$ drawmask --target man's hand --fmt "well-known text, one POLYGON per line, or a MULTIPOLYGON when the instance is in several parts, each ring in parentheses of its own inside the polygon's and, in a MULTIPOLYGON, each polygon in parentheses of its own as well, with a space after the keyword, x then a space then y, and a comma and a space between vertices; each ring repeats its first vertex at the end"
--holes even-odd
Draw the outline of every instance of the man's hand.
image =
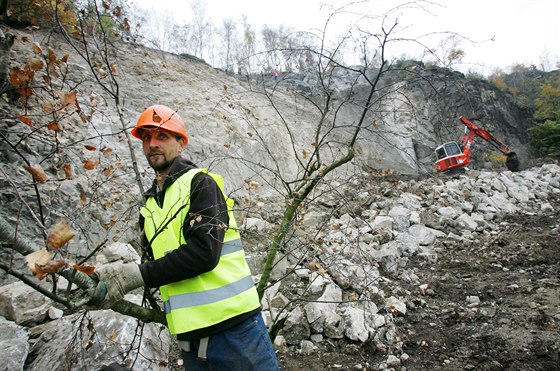
POLYGON ((135 263, 123 263, 120 261, 98 266, 94 273, 97 277, 99 281, 94 297, 90 304, 100 308, 107 309, 111 307, 117 302, 123 299, 124 295, 128 292, 144 285, 144 281, 140 272, 139 265, 135 263))

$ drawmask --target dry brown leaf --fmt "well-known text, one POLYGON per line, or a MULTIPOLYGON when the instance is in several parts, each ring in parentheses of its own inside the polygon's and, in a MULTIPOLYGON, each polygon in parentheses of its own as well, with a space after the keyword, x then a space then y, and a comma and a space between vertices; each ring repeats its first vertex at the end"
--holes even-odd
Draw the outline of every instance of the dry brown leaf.
POLYGON ((39 266, 51 260, 51 254, 44 248, 29 254, 25 256, 26 263, 28 267, 35 276, 41 281, 47 274, 40 271, 39 266))
POLYGON ((12 67, 9 72, 9 82, 15 87, 21 87, 25 86, 30 82, 35 73, 27 68, 24 70, 18 67, 12 67))
POLYGON ((63 131, 62 130, 60 126, 57 122, 52 122, 47 125, 47 129, 57 132, 63 131))
POLYGON ((40 43, 35 42, 33 46, 33 50, 35 54, 40 54, 42 53, 42 49, 40 45, 38 44, 40 43))
POLYGON ((29 126, 32 126, 32 118, 28 116, 16 115, 16 118, 25 124, 29 126))
POLYGON ((315 261, 311 261, 309 264, 309 267, 317 272, 317 274, 321 275, 322 277, 325 273, 325 270, 320 263, 315 261))
POLYGON ((97 147, 90 145, 85 145, 85 148, 90 151, 96 151, 97 149, 97 147))
POLYGON ((85 265, 81 265, 73 264, 72 267, 76 270, 84 273, 90 276, 94 273, 95 269, 95 267, 93 266, 85 265))
POLYGON ((84 204, 87 200, 87 196, 83 193, 81 193, 80 195, 80 199, 84 204))
POLYGON ((95 168, 96 164, 95 162, 89 159, 85 159, 84 161, 83 159, 84 168, 87 170, 93 170, 95 168))
POLYGON ((53 102, 47 101, 41 104, 42 111, 45 113, 51 113, 54 111, 53 102))
POLYGON ((77 91, 75 90, 72 91, 64 94, 62 100, 62 104, 65 108, 66 107, 70 106, 77 107, 77 91))
POLYGON ((111 148, 104 148, 102 151, 102 153, 104 156, 108 156, 112 154, 113 153, 113 149, 111 148))
POLYGON ((32 176, 34 181, 35 181, 42 184, 46 183, 47 179, 47 175, 39 164, 35 165, 30 165, 25 167, 25 168, 32 176))
POLYGON ((66 220, 62 218, 52 227, 48 233, 46 244, 46 246, 52 249, 59 249, 70 241, 74 237, 75 233, 70 226, 66 220))
POLYGON ((63 165, 63 170, 65 174, 66 179, 72 179, 73 177, 72 165, 70 163, 66 163, 64 164, 63 165))
POLYGON ((41 273, 45 275, 50 274, 56 273, 63 267, 67 265, 67 262, 64 260, 50 260, 42 264, 36 264, 36 266, 41 273))
POLYGON ((54 50, 50 47, 48 47, 48 52, 47 54, 49 62, 52 65, 56 64, 57 60, 56 54, 54 50))
POLYGON ((51 253, 47 251, 48 250, 44 248, 40 250, 27 255, 25 258, 28 267, 35 276, 40 280, 44 279, 48 274, 56 273, 61 268, 67 265, 66 260, 52 260, 51 253))
POLYGON ((28 64, 31 70, 36 71, 38 71, 42 69, 44 65, 44 61, 40 59, 34 57, 29 59, 28 64))

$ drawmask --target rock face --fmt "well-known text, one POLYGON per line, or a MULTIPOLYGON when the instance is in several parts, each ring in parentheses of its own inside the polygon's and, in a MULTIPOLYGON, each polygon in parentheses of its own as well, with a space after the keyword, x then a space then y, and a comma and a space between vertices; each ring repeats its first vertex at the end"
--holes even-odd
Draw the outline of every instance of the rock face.
MULTIPOLYGON (((171 343, 171 339, 168 331, 164 326, 153 324, 139 324, 137 320, 111 311, 91 311, 87 314, 74 314, 55 321, 50 328, 43 332, 33 345, 25 365, 25 370, 59 370, 100 369, 104 366, 120 366, 124 369, 145 370, 167 370, 168 355, 171 343)), ((141 296, 135 299, 141 302, 141 296)), ((135 298, 128 297, 132 302, 135 298)))

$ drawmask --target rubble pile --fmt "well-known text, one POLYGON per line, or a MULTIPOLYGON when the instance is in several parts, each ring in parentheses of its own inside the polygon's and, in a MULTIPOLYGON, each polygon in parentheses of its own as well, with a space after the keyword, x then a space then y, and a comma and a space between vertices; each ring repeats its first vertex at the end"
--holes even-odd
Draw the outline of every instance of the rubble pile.
MULTIPOLYGON (((406 318, 410 309, 417 309, 419 302, 409 300, 409 287, 415 287, 418 292, 430 294, 431 286, 419 278, 422 272, 435 265, 449 244, 471 245, 493 239, 505 215, 534 215, 554 210, 550 200, 560 197, 560 165, 547 164, 519 172, 472 172, 457 177, 401 181, 385 181, 377 179, 361 179, 345 191, 353 195, 352 200, 339 209, 349 211, 338 214, 309 210, 298 220, 292 248, 284 252, 275 268, 274 278, 263 299, 263 314, 270 327, 280 320, 284 324, 274 340, 280 358, 294 354, 311 356, 329 344, 344 342, 348 346, 370 343, 382 357, 377 364, 358 364, 364 368, 384 369, 406 365, 411 359, 404 349, 399 327, 399 318, 406 318), (411 258, 423 260, 423 265, 410 265, 411 258), (302 243, 311 235, 313 244, 302 243)), ((9 331, 2 331, 0 345, 2 362, 16 369, 44 369, 48 363, 59 362, 81 346, 89 350, 73 360, 75 368, 87 359, 87 364, 100 366, 122 361, 114 358, 119 345, 138 342, 138 323, 111 311, 96 311, 68 314, 21 282, 0 288, 0 320, 9 331), (46 347, 54 345, 58 351, 46 347)), ((173 369, 166 361, 170 356, 172 342, 166 330, 159 325, 149 324, 143 327, 142 343, 134 358, 131 354, 128 362, 151 369, 173 369)), ((133 261, 140 259, 127 244, 113 244, 97 257, 100 264, 124 255, 133 261)), ((247 217, 243 228, 251 227, 261 233, 269 233, 273 222, 247 217)), ((465 300, 471 308, 480 304, 480 298, 470 294, 465 300)), ((560 321, 560 312, 554 320, 560 321)))
MULTIPOLYGON (((475 245, 480 241, 490 241, 497 235, 503 215, 533 215, 554 210, 549 200, 560 196, 560 166, 553 164, 518 172, 479 172, 464 176, 372 185, 365 187, 355 197, 354 202, 366 200, 374 193, 374 201, 362 208, 361 215, 346 214, 329 219, 326 230, 315 239, 322 241, 313 256, 303 249, 292 251, 287 259, 299 265, 285 265, 283 274, 293 268, 301 281, 294 283, 288 281, 289 287, 282 283, 273 286, 267 294, 268 308, 272 319, 286 317, 282 332, 283 340, 276 343, 286 345, 281 351, 313 353, 322 342, 345 338, 358 343, 370 342, 387 355, 385 361, 375 366, 382 369, 404 364, 409 357, 402 349, 402 341, 399 337, 396 319, 407 315, 407 306, 416 306, 416 302, 407 302, 410 293, 401 288, 403 282, 423 293, 432 291, 429 284, 419 279, 419 268, 408 265, 410 257, 422 257, 426 264, 420 269, 430 269, 449 245, 475 245), (288 302, 304 290, 316 301, 294 305, 294 309, 286 314, 285 308, 288 302)), ((480 299, 474 295, 467 298, 468 304, 475 307, 480 299)), ((560 322, 560 311, 556 319, 560 322)))

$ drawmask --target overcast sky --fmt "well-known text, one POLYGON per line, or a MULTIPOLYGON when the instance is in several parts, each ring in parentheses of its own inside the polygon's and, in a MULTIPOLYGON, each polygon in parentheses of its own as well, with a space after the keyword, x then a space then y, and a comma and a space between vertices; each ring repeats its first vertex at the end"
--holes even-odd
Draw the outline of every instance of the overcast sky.
MULTIPOLYGON (((467 53, 460 68, 464 72, 471 69, 488 75, 496 66, 505 70, 515 63, 530 64, 551 69, 560 61, 560 0, 441 0, 432 2, 427 11, 406 11, 399 17, 400 25, 410 25, 409 31, 417 35, 429 32, 450 31, 467 38, 458 46, 467 53)), ((251 0, 202 0, 206 5, 208 14, 216 26, 221 25, 224 18, 240 19, 241 15, 246 15, 257 32, 264 23, 270 26, 287 25, 302 31, 324 26, 327 10, 319 4, 348 4, 349 0, 281 0, 277 1, 251 0)), ((189 21, 191 14, 190 0, 130 0, 130 2, 146 9, 153 9, 157 5, 157 11, 167 11, 175 17, 179 23, 189 21)), ((368 0, 360 5, 367 14, 382 15, 390 4, 403 3, 405 1, 387 0, 368 0)), ((416 51, 402 49, 397 56, 406 55, 417 59, 416 51)), ((346 26, 338 24, 341 30, 346 26)))

